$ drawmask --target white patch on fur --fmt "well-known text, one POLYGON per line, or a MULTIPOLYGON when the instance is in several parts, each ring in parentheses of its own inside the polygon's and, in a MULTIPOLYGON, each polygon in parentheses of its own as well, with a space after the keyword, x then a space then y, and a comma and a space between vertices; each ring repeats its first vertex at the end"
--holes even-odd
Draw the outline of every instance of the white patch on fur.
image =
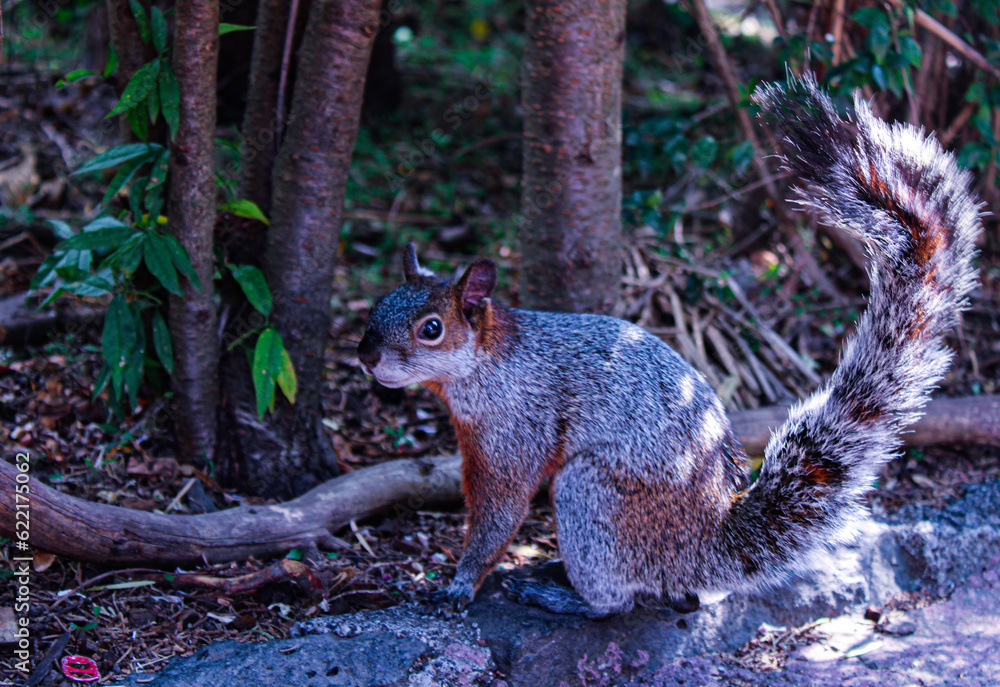
POLYGON ((695 386, 693 378, 690 374, 686 374, 678 380, 677 385, 680 393, 679 400, 680 405, 688 405, 694 400, 695 394, 695 386))
POLYGON ((689 479, 694 467, 694 459, 691 451, 688 449, 679 454, 675 455, 674 460, 673 478, 678 482, 685 482, 689 479))
POLYGON ((718 408, 712 407, 705 412, 702 422, 701 431, 702 442, 705 447, 710 449, 716 446, 717 442, 725 436, 725 428, 724 419, 718 408))

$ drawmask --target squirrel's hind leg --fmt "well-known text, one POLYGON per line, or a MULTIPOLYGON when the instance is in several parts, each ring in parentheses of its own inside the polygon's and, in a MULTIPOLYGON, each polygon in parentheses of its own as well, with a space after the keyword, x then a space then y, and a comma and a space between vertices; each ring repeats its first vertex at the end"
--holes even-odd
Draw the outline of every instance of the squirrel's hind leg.
POLYGON ((608 473, 603 457, 590 452, 575 455, 553 481, 552 490, 559 550, 570 582, 576 593, 591 610, 591 617, 601 617, 629 612, 634 608, 636 592, 644 591, 646 585, 636 585, 628 569, 627 555, 623 555, 617 529, 619 524, 614 515, 622 510, 621 497, 614 485, 605 484, 602 478, 608 473))
POLYGON ((601 619, 617 614, 613 612, 600 612, 591 607, 579 594, 572 589, 555 583, 542 583, 523 579, 509 578, 503 581, 504 594, 510 599, 521 604, 539 607, 552 613, 584 616, 590 619, 601 619))

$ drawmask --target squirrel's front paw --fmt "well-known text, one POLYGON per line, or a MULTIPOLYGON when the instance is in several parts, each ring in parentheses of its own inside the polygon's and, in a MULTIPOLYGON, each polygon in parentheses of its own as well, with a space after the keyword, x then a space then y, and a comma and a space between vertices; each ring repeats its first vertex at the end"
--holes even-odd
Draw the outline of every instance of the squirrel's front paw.
POLYGON ((446 613, 453 612, 461 612, 474 598, 475 591, 471 585, 452 582, 447 588, 429 592, 423 595, 422 602, 430 607, 433 611, 446 613))

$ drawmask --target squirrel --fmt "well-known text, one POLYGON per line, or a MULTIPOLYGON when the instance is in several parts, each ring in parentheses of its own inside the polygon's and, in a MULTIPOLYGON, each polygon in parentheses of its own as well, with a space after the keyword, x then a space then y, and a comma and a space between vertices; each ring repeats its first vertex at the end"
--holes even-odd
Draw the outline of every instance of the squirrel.
POLYGON ((900 431, 919 417, 930 390, 948 368, 952 352, 943 343, 976 281, 974 240, 981 228, 981 208, 970 192, 971 177, 935 139, 908 125, 883 123, 857 95, 853 120, 843 119, 811 75, 757 89, 753 98, 782 141, 783 165, 800 180, 797 202, 864 241, 871 259, 869 304, 828 383, 791 409, 787 421, 772 434, 757 481, 749 485, 747 462, 720 401, 703 376, 660 339, 628 321, 600 315, 539 312, 507 308, 491 299, 498 271, 490 259, 478 259, 453 283, 420 266, 412 242, 404 251, 405 283, 376 301, 357 354, 363 368, 387 388, 422 383, 444 402, 456 431, 462 459, 462 486, 468 510, 466 544, 452 583, 431 598, 463 609, 513 539, 542 480, 549 477, 560 555, 572 588, 510 577, 503 584, 508 597, 552 611, 596 618, 628 612, 637 604, 686 611, 697 609, 699 592, 714 590, 750 592, 781 582, 820 548, 852 540, 878 467, 898 454, 900 431))

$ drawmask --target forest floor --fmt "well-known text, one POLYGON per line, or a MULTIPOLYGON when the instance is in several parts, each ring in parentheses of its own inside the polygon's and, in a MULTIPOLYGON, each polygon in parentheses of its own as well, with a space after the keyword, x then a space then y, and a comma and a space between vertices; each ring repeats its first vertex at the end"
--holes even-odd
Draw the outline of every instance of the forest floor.
MULTIPOLYGON (((188 656, 207 644, 227 637, 250 643, 287 637, 292 623, 317 616, 393 606, 448 582, 462 549, 463 513, 458 509, 397 519, 391 515, 354 524, 342 534, 343 547, 310 564, 319 587, 281 578, 239 597, 219 592, 217 582, 262 570, 269 562, 252 560, 193 569, 203 577, 199 585, 150 570, 114 571, 36 552, 31 577, 31 627, 36 659, 64 636, 67 652, 93 658, 106 682, 136 671, 152 671, 174 656, 188 656)), ((467 152, 477 153, 457 169, 443 163, 418 171, 403 194, 365 194, 380 174, 363 168, 351 176, 359 187, 348 207, 343 255, 337 267, 334 320, 325 368, 324 421, 346 472, 394 458, 455 453, 457 443, 442 405, 423 389, 381 389, 359 370, 354 352, 371 302, 399 279, 398 258, 389 252, 402 246, 397 223, 422 242, 422 254, 432 267, 449 270, 469 263, 475 251, 500 258, 502 300, 516 303, 518 255, 510 231, 490 221, 516 207, 518 144, 487 128, 467 152), (448 202, 426 199, 445 183, 448 202)), ((770 343, 764 330, 776 332, 825 379, 835 367, 840 346, 863 302, 863 272, 821 236, 815 243, 817 259, 844 294, 838 302, 818 297, 771 233, 752 230, 720 237, 704 216, 685 229, 690 249, 681 253, 659 249, 671 240, 643 225, 628 236, 629 268, 618 313, 650 328, 682 350, 688 340, 706 373, 725 388, 729 408, 753 407, 794 399, 815 387, 815 380, 770 343), (740 362, 755 354, 765 371, 757 381, 728 373, 721 348, 740 362), (703 335, 710 325, 720 332, 720 345, 703 335)), ((101 399, 90 392, 101 363, 99 325, 95 324, 29 349, 0 348, 0 445, 6 460, 23 448, 33 452, 32 475, 68 494, 98 502, 152 511, 190 513, 263 501, 219 487, 210 473, 171 453, 171 428, 151 421, 162 401, 152 388, 140 412, 120 423, 110 422, 101 399)), ((56 90, 52 74, 26 73, 0 82, 0 197, 3 201, 0 229, 0 297, 24 293, 36 268, 52 249, 54 236, 45 219, 74 219, 92 212, 102 192, 100 180, 69 178, 65 173, 116 136, 100 118, 114 100, 104 88, 84 82, 56 90)), ((967 484, 1000 478, 1000 457, 996 448, 943 446, 912 450, 884 468, 871 499, 888 512, 910 503, 940 505, 962 494, 967 484)), ((956 363, 937 393, 947 395, 997 393, 1000 374, 1000 245, 995 223, 979 257, 983 281, 954 343, 956 363)), ((541 495, 501 564, 501 568, 536 563, 558 556, 549 505, 541 495)), ((0 654, 0 685, 14 684, 11 658, 0 654)), ((13 606, 13 585, 0 585, 0 608, 13 606)), ((358 153, 378 146, 376 132, 363 134, 358 153)), ((13 557, 12 542, 0 540, 0 560, 13 557)))

